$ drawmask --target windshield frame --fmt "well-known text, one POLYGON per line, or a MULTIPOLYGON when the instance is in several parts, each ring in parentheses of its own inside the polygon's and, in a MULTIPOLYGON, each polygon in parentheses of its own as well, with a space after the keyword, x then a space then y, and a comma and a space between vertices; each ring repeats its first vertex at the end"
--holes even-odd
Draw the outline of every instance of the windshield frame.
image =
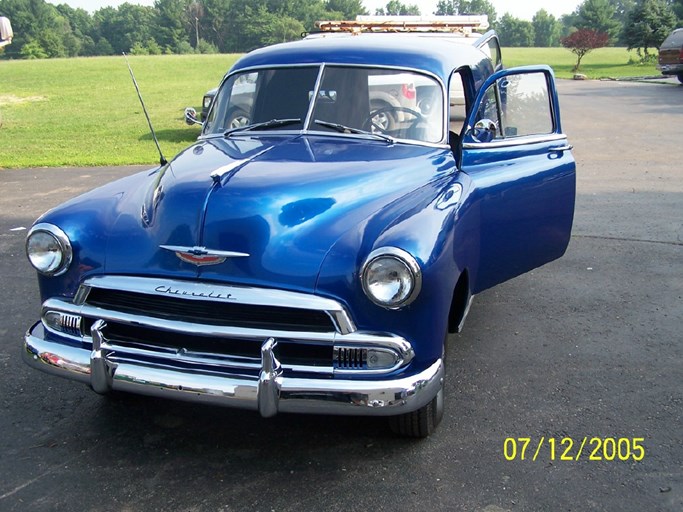
MULTIPOLYGON (((217 104, 217 100, 223 91, 226 83, 233 77, 270 69, 319 68, 314 88, 301 129, 276 129, 264 131, 236 130, 230 132, 231 137, 245 136, 252 137, 258 136, 309 135, 350 138, 367 140, 380 141, 387 138, 391 138, 392 142, 432 147, 441 147, 448 146, 448 118, 450 105, 447 100, 447 90, 444 83, 438 75, 427 71, 408 67, 373 64, 363 64, 339 62, 304 62, 306 63, 260 65, 234 69, 225 75, 220 84, 206 118, 208 122, 217 104), (442 109, 440 122, 441 134, 441 139, 435 142, 406 138, 378 137, 372 133, 346 133, 317 129, 313 117, 317 97, 320 91, 325 71, 327 67, 342 68, 365 68, 408 73, 424 76, 434 81, 438 88, 442 109)), ((208 124, 206 121, 198 138, 204 140, 223 137, 223 131, 207 133, 208 124)))

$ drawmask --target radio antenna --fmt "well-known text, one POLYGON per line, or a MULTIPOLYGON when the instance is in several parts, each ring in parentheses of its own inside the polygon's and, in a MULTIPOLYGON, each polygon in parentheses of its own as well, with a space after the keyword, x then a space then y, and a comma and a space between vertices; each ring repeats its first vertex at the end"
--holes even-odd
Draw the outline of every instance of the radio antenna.
POLYGON ((131 67, 126 54, 123 51, 123 55, 126 61, 129 71, 145 116, 153 139, 159 154, 160 158, 160 165, 166 165, 168 162, 164 156, 161 149, 149 116, 138 85, 131 67))

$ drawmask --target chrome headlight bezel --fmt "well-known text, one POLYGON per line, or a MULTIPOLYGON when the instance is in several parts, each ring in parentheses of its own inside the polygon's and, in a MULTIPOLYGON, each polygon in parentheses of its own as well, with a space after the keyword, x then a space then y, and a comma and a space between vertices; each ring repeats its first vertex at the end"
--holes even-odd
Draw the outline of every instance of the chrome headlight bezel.
POLYGON ((384 308, 392 310, 400 309, 412 303, 420 293, 422 285, 422 274, 421 269, 417 261, 411 254, 404 250, 396 247, 382 247, 371 252, 363 264, 361 269, 360 278, 364 293, 373 303, 384 308), (397 299, 393 300, 383 300, 375 293, 373 293, 373 287, 370 281, 372 277, 373 269, 382 262, 386 262, 394 265, 398 264, 397 269, 404 272, 403 277, 408 276, 410 281, 410 285, 408 289, 403 291, 397 299))
POLYGON ((40 273, 47 276, 59 276, 67 271, 73 259, 73 252, 70 240, 64 231, 52 224, 46 223, 40 223, 33 226, 29 231, 26 238, 25 248, 28 259, 32 266, 40 273), (43 266, 37 264, 35 248, 33 244, 38 236, 48 236, 48 242, 52 242, 53 246, 60 257, 54 260, 47 265, 43 266))

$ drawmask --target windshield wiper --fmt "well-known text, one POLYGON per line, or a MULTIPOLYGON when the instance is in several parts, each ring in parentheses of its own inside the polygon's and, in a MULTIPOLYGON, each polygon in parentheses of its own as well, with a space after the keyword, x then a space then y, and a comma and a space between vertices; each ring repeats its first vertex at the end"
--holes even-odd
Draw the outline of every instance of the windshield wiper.
POLYGON ((313 122, 319 125, 331 128, 341 133, 360 134, 367 135, 392 143, 396 142, 394 138, 386 134, 376 133, 369 131, 351 127, 337 123, 321 120, 315 120, 313 122))
POLYGON ((223 134, 224 136, 228 136, 233 133, 238 132, 260 130, 268 129, 302 122, 302 119, 298 118, 288 118, 286 119, 272 119, 268 121, 232 128, 226 130, 223 134))

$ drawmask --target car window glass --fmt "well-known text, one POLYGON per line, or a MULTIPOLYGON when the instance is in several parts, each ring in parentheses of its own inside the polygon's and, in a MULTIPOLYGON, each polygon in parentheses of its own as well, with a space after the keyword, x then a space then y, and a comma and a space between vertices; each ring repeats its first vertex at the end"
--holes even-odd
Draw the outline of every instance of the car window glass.
POLYGON ((314 125, 310 129, 321 130, 335 130, 335 128, 322 126, 314 121, 323 121, 362 130, 385 134, 400 139, 411 139, 429 142, 440 142, 443 138, 443 108, 442 89, 435 80, 430 77, 409 71, 378 68, 327 66, 324 71, 323 78, 313 112, 314 125))
POLYGON ((501 57, 501 53, 498 40, 496 37, 492 37, 487 44, 489 50, 488 52, 491 58, 493 65, 494 69, 498 69, 502 63, 501 57))
MULTIPOLYGON (((354 133, 361 130, 385 134, 398 139, 437 143, 444 140, 444 115, 443 89, 434 78, 415 72, 394 69, 345 66, 325 66, 316 96, 308 129, 341 133, 354 133)), ((321 66, 264 69, 230 76, 221 87, 205 125, 205 134, 223 133, 228 130, 276 119, 297 119, 301 121, 286 124, 286 129, 301 130, 307 118, 320 72, 321 66)))
POLYGON ((478 110, 476 122, 487 121, 487 139, 478 138, 481 142, 496 139, 553 133, 554 128, 550 98, 547 81, 545 73, 534 73, 512 74, 501 78, 488 88, 478 110), (494 130, 488 130, 488 121, 493 122, 494 130))
POLYGON ((501 96, 504 100, 502 110, 503 123, 502 132, 498 135, 504 137, 546 134, 554 132, 546 76, 542 73, 528 73, 526 74, 510 75, 498 81, 501 96))
POLYGON ((490 87, 485 91, 484 96, 479 106, 476 119, 478 121, 487 119, 493 121, 498 127, 501 124, 499 115, 497 91, 497 86, 495 85, 490 87))
POLYGON ((449 131, 459 135, 466 119, 466 102, 463 78, 460 72, 454 72, 450 79, 449 88, 449 131))
POLYGON ((309 66, 305 67, 266 69, 254 72, 231 75, 221 87, 215 100, 215 105, 206 121, 205 133, 221 133, 226 130, 275 119, 301 119, 299 123, 288 124, 288 129, 301 129, 307 114, 310 101, 310 94, 314 89, 319 70, 319 66, 309 66))

